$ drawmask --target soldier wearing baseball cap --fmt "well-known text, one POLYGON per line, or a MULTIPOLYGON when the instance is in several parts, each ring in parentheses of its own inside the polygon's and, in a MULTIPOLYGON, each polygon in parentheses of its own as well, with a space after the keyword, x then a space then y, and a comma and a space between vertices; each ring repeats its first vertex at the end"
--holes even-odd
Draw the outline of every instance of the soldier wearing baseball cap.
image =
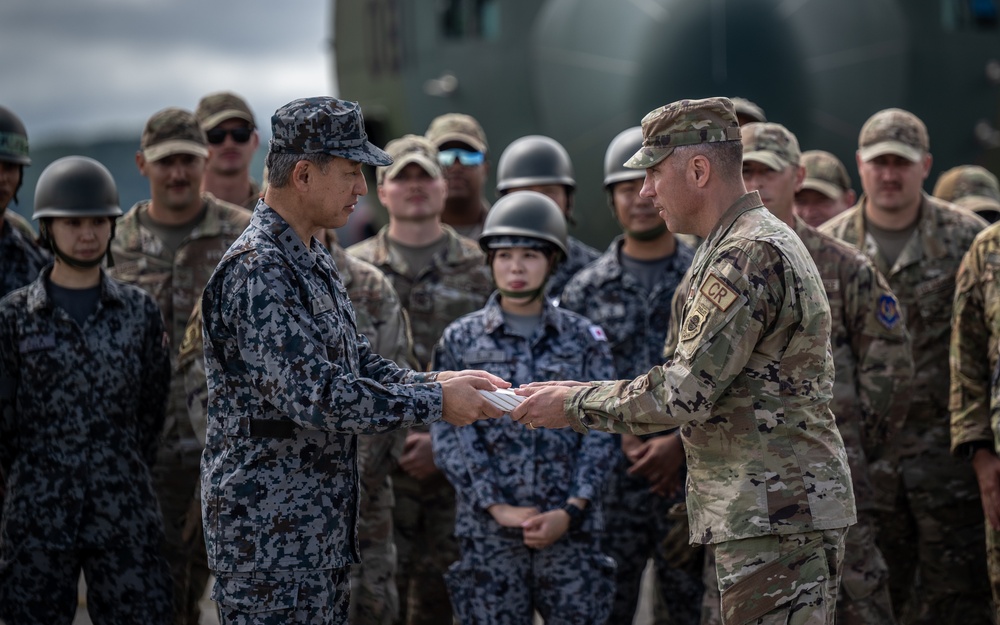
MULTIPOLYGON (((838 623, 858 625, 895 625, 887 581, 889 572, 874 540, 877 528, 870 513, 877 504, 868 465, 884 455, 886 443, 901 429, 909 403, 909 393, 913 371, 909 340, 896 298, 869 259, 841 241, 817 231, 794 214, 793 205, 806 174, 797 139, 786 127, 775 123, 751 123, 742 127, 744 152, 743 178, 749 190, 757 190, 770 211, 792 228, 804 244, 818 270, 831 307, 831 341, 836 379, 831 407, 846 448, 859 517, 858 522, 847 534, 844 551, 844 580, 836 605, 838 623)), ((706 596, 718 591, 709 585, 706 596)))
POLYGON ((1000 218, 1000 185, 996 176, 991 172, 982 167, 974 165, 960 165, 941 174, 936 182, 933 194, 937 198, 954 203, 975 212, 992 224, 1000 218))
POLYGON ((733 97, 731 100, 734 106, 737 118, 741 126, 755 122, 767 122, 766 116, 762 108, 755 103, 745 98, 739 97, 733 97))
MULTIPOLYGON (((862 250, 887 280, 906 316, 916 374, 903 429, 888 443, 883 457, 891 460, 873 480, 878 509, 873 512, 879 529, 877 541, 892 573, 889 579, 894 614, 919 614, 926 619, 943 622, 989 623, 984 607, 990 604, 990 595, 984 550, 984 521, 976 474, 966 458, 952 457, 949 442, 951 432, 948 421, 949 359, 956 360, 956 349, 949 351, 958 269, 963 257, 986 222, 971 212, 929 196, 922 188, 932 164, 927 128, 912 112, 890 107, 876 113, 867 120, 860 131, 856 161, 864 194, 855 206, 822 225, 820 229, 862 250)), ((988 399, 989 374, 973 383, 962 370, 960 398, 982 397, 984 383, 988 399)), ((983 343, 970 344, 969 360, 984 358, 983 343)), ((964 400, 952 399, 956 406, 964 400)))
POLYGON ((725 98, 676 101, 653 111, 642 120, 643 144, 625 166, 647 170, 641 196, 650 197, 672 230, 705 237, 687 281, 674 300, 682 303, 681 313, 672 317, 665 363, 632 380, 546 386, 518 392, 528 397, 510 414, 515 420, 539 427, 570 427, 644 434, 678 426, 688 460, 687 507, 692 542, 714 545, 719 570, 724 622, 740 623, 757 621, 833 623, 846 528, 855 522, 855 506, 845 450, 828 403, 834 378, 830 347, 830 310, 819 273, 799 237, 764 207, 757 192, 747 193, 741 174, 743 148, 733 103, 725 98), (761 449, 790 451, 760 454, 761 449))
MULTIPOLYGON (((137 169, 149 181, 150 199, 139 201, 118 221, 116 233, 110 244, 116 264, 108 271, 115 279, 146 289, 158 302, 170 340, 172 362, 176 364, 186 327, 198 299, 219 259, 250 221, 249 211, 201 191, 208 153, 206 136, 194 112, 171 106, 154 113, 145 124, 136 158, 137 169)), ((176 625, 199 622, 201 599, 210 576, 202 533, 190 531, 200 522, 199 512, 191 507, 191 497, 196 491, 202 443, 194 431, 187 410, 187 394, 182 377, 172 375, 162 442, 152 477, 163 514, 166 536, 164 552, 172 569, 176 625)))
POLYGON ((243 206, 249 210, 253 209, 260 197, 260 187, 250 174, 250 164, 259 145, 259 136, 252 110, 243 98, 232 92, 223 91, 205 95, 198 103, 195 114, 206 135, 208 152, 208 161, 201 189, 211 193, 220 199, 243 206))
MULTIPOLYGON (((494 288, 484 254, 474 241, 462 236, 442 221, 447 190, 437 146, 424 136, 410 134, 389 142, 385 148, 393 163, 376 168, 378 198, 388 213, 389 223, 374 236, 347 248, 350 254, 374 265, 390 279, 410 320, 415 355, 420 369, 429 369, 435 347, 446 327, 459 317, 481 308, 494 288)), ((402 622, 452 622, 452 608, 443 576, 447 568, 458 556, 458 545, 454 534, 455 490, 435 467, 428 428, 416 427, 407 432, 407 451, 392 476, 396 507, 393 515, 398 559, 395 577, 400 601, 402 622)), ((462 118, 452 117, 453 128, 462 128, 462 118)))
POLYGON ((315 624, 348 622, 350 566, 356 562, 358 475, 355 437, 427 424, 442 419, 459 426, 502 413, 477 391, 510 385, 489 374, 424 373, 403 369, 373 353, 368 340, 357 334, 354 311, 330 254, 313 235, 316 231, 344 226, 367 187, 362 165, 390 166, 394 159, 369 141, 358 104, 326 96, 293 100, 272 115, 272 136, 267 157, 268 187, 247 228, 221 259, 201 298, 208 397, 206 446, 202 463, 202 505, 209 566, 217 578, 212 596, 218 603, 221 623, 255 622, 263 609, 273 621, 315 624))
POLYGON ((438 159, 448 186, 448 194, 442 219, 444 223, 452 227, 462 235, 477 241, 490 206, 485 196, 486 181, 489 175, 488 142, 485 133, 477 120, 469 115, 458 113, 447 113, 432 120, 424 135, 438 148, 438 159))
POLYGON ((803 152, 800 163, 805 169, 805 176, 801 188, 795 195, 795 213, 811 226, 816 227, 851 207, 856 202, 856 195, 851 185, 851 181, 845 166, 837 157, 828 152, 820 150, 812 150, 803 152))

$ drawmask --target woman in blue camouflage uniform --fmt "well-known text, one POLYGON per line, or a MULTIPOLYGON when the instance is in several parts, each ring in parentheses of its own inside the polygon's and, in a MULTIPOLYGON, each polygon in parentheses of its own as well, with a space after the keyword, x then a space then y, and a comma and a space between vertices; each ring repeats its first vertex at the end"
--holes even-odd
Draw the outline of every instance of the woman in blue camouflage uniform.
MULTIPOLYGON (((538 430, 518 424, 507 416, 458 428, 439 422, 431 427, 436 462, 457 490, 456 532, 462 556, 445 575, 456 615, 462 624, 519 625, 530 623, 537 609, 547 624, 599 625, 607 620, 613 597, 613 561, 600 551, 600 537, 604 529, 598 496, 611 468, 615 450, 612 436, 601 433, 579 434, 571 430, 538 430)), ((566 224, 558 207, 551 199, 529 190, 506 195, 489 212, 480 239, 498 288, 484 308, 461 318, 447 328, 435 351, 434 368, 477 367, 503 377, 515 386, 529 382, 565 379, 590 380, 614 374, 613 360, 602 329, 580 315, 555 307, 543 296, 544 283, 566 251, 566 224)))
POLYGON ((113 233, 115 216, 121 215, 114 179, 103 165, 86 157, 67 157, 53 162, 39 177, 33 218, 40 219, 42 240, 54 253, 55 261, 35 281, 0 300, 0 466, 7 477, 8 490, 0 525, 0 621, 10 625, 72 622, 77 608, 77 587, 81 569, 86 576, 88 613, 95 624, 172 623, 170 572, 160 550, 164 529, 149 477, 163 421, 170 374, 164 327, 157 304, 142 290, 110 279, 101 268, 113 233))

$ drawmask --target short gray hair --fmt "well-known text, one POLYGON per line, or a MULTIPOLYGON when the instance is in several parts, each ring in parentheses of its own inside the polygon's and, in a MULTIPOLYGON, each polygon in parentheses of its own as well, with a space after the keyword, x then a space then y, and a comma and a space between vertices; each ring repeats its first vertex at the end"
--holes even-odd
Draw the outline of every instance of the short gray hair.
POLYGON ((308 161, 318 166, 323 173, 336 156, 321 153, 313 154, 277 153, 269 151, 265 160, 265 166, 267 173, 267 185, 278 189, 287 186, 291 175, 297 162, 302 161, 308 161))
POLYGON ((720 141, 693 145, 677 146, 671 156, 679 156, 681 160, 685 162, 698 153, 708 158, 724 177, 742 177, 742 166, 743 146, 740 141, 720 141))

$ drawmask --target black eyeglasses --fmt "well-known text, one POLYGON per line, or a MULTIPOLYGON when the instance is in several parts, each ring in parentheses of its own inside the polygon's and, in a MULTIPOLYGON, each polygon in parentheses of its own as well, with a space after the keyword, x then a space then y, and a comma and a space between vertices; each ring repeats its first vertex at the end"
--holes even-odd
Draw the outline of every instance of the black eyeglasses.
POLYGON ((246 143, 252 135, 254 129, 247 127, 238 127, 233 129, 214 128, 206 132, 206 136, 209 143, 214 144, 222 144, 225 140, 226 136, 230 135, 236 143, 246 143))
POLYGON ((439 151, 438 156, 439 164, 444 167, 450 167, 457 160, 464 166, 470 167, 479 165, 484 162, 485 156, 482 152, 465 150, 457 148, 453 148, 439 151))

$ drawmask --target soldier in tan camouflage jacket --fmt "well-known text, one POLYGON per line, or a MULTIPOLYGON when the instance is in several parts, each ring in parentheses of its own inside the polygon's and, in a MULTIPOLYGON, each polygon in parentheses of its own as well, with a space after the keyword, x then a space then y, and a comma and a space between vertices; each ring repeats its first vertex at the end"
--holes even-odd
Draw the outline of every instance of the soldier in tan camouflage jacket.
POLYGON ((997 456, 1000 446, 1000 381, 997 375, 1000 343, 1000 224, 995 224, 984 230, 975 238, 958 271, 952 325, 950 358, 951 370, 951 450, 956 457, 971 460, 977 479, 985 518, 986 552, 996 620, 1000 623, 1000 460, 997 456))
MULTIPOLYGON (((437 158, 437 148, 424 137, 408 135, 385 146, 395 163, 376 169, 379 199, 389 212, 390 222, 374 237, 348 248, 348 253, 374 265, 385 274, 397 292, 411 323, 414 349, 419 371, 429 368, 434 346, 449 323, 461 316, 482 307, 493 288, 483 254, 476 243, 461 236, 441 222, 446 187, 437 158)), ((438 623, 451 621, 451 607, 442 574, 458 557, 458 547, 454 537, 455 501, 454 489, 434 464, 429 428, 419 427, 409 430, 399 469, 393 473, 395 538, 398 555, 397 585, 401 606, 400 623, 438 623)))
POLYGON ((975 475, 968 463, 950 456, 948 420, 948 351, 956 273, 963 255, 985 222, 973 214, 928 196, 921 188, 932 164, 925 124, 910 112, 888 108, 873 115, 860 131, 857 161, 864 194, 857 205, 823 225, 820 230, 858 247, 887 279, 899 303, 912 343, 915 378, 905 425, 887 450, 892 471, 873 481, 878 500, 894 505, 892 512, 877 512, 878 543, 889 564, 893 608, 900 622, 989 623, 989 616, 984 609, 990 601, 983 551, 983 523, 975 475))
POLYGON ((177 374, 178 351, 197 300, 223 254, 250 222, 250 212, 200 192, 207 152, 205 136, 192 112, 170 107, 154 114, 147 122, 136 159, 141 173, 150 180, 151 199, 137 203, 118 223, 112 250, 116 264, 109 272, 115 279, 144 288, 158 303, 173 347, 171 352, 172 376, 162 443, 154 471, 154 485, 164 517, 167 540, 166 552, 174 578, 175 622, 197 624, 200 612, 199 604, 209 577, 203 537, 199 530, 200 510, 195 498, 202 444, 196 437, 188 418, 183 378, 177 374))
POLYGON ((529 396, 511 415, 517 420, 538 426, 644 433, 679 425, 688 461, 687 502, 691 542, 714 544, 724 622, 833 623, 847 527, 855 522, 855 504, 844 445, 829 407, 835 378, 830 343, 830 311, 817 270, 797 235, 764 208, 757 193, 747 193, 740 175, 742 156, 739 127, 731 101, 723 98, 677 102, 651 112, 643 120, 644 146, 625 166, 647 169, 641 196, 651 197, 671 230, 706 237, 694 258, 690 274, 691 289, 682 317, 675 358, 632 381, 548 384, 518 391, 529 396))

